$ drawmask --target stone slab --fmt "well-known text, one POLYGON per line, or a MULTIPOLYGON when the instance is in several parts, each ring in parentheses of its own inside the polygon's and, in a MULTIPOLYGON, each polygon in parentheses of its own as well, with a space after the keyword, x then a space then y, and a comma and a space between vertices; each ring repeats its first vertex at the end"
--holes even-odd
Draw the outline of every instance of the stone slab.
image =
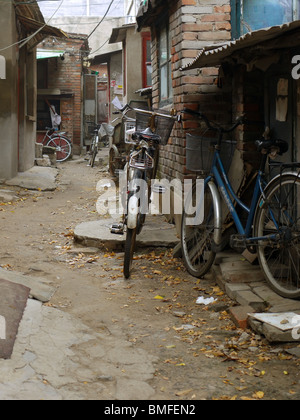
POLYGON ((242 284, 236 283, 226 283, 225 286, 225 290, 227 294, 231 299, 235 300, 237 296, 237 293, 241 291, 251 291, 251 289, 247 284, 241 283, 242 284))
POLYGON ((52 191, 56 189, 56 178, 58 174, 58 169, 53 168, 40 167, 36 166, 27 171, 19 173, 16 177, 12 179, 5 182, 6 185, 13 186, 18 186, 29 190, 52 191))
POLYGON ((30 290, 30 295, 36 299, 44 303, 49 301, 57 289, 46 280, 40 277, 36 277, 26 276, 21 273, 13 271, 3 270, 5 269, 0 268, 0 278, 10 282, 19 284, 29 288, 30 290))
MULTIPOLYGON (((122 249, 125 243, 126 235, 122 235, 112 234, 110 231, 110 226, 116 221, 112 219, 103 219, 96 221, 82 223, 76 226, 74 232, 74 237, 76 241, 86 246, 111 249, 122 249)), ((177 236, 176 228, 164 221, 164 217, 148 217, 141 233, 137 238, 137 247, 166 247, 173 248, 178 244, 179 240, 177 236)))
POLYGON ((255 294, 250 290, 238 290, 236 294, 236 299, 239 304, 245 306, 249 306, 256 310, 257 311, 261 311, 265 310, 266 306, 265 302, 258 296, 255 294))
POLYGON ((241 305, 230 308, 229 312, 234 323, 241 328, 246 328, 249 326, 256 332, 266 337, 269 342, 273 343, 296 342, 300 340, 294 340, 290 331, 282 331, 275 327, 254 319, 248 316, 249 313, 258 312, 276 313, 285 312, 294 312, 300 315, 300 301, 283 298, 273 291, 269 286, 260 267, 256 265, 252 265, 247 261, 242 260, 240 255, 231 251, 218 254, 216 263, 213 267, 216 282, 227 294, 230 298, 241 305))
MULTIPOLYGON (((262 299, 269 305, 272 306, 290 303, 293 304, 296 302, 282 297, 275 293, 269 286, 265 285, 264 286, 254 287, 253 288, 253 292, 259 296, 262 299)), ((300 310, 300 302, 298 302, 298 306, 300 310)), ((272 312, 274 312, 273 309, 272 312)))
POLYGON ((220 266, 221 273, 223 277, 226 282, 237 283, 248 283, 260 281, 264 281, 264 276, 260 268, 261 267, 251 266, 249 263, 240 261, 234 261, 236 262, 221 263, 220 266))
POLYGON ((292 335, 292 331, 282 331, 279 329, 270 325, 258 321, 250 317, 249 318, 249 324, 252 329, 258 333, 264 336, 271 343, 297 342, 297 340, 293 339, 292 335))
POLYGON ((84 400, 91 399, 114 400, 118 398, 126 400, 135 399, 150 399, 156 392, 147 383, 153 379, 156 370, 154 364, 158 359, 146 351, 138 347, 119 334, 110 334, 106 332, 98 332, 84 324, 80 319, 56 308, 44 306, 36 300, 28 299, 15 344, 11 360, 0 360, 0 400, 39 400, 84 400))
POLYGON ((30 291, 29 288, 22 285, 10 282, 0 278, 0 297, 1 295, 0 304, 0 358, 5 359, 9 359, 12 354, 21 319, 22 319, 24 310, 26 306, 30 291))

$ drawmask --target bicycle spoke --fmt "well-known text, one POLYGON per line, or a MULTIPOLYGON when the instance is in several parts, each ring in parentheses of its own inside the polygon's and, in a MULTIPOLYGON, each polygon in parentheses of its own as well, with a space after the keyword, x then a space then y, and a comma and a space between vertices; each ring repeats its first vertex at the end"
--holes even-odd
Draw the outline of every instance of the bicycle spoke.
POLYGON ((299 245, 300 231, 299 215, 300 209, 299 199, 300 195, 300 182, 299 177, 292 175, 283 175, 282 178, 278 178, 268 193, 266 200, 266 208, 260 210, 257 231, 257 236, 261 236, 265 237, 276 233, 276 240, 273 239, 260 241, 258 249, 261 265, 272 288, 278 293, 285 297, 294 298, 300 297, 300 243, 299 245))
POLYGON ((70 157, 72 148, 70 141, 63 137, 55 137, 51 138, 47 144, 47 145, 56 149, 56 153, 57 159, 58 162, 62 162, 66 160, 70 157))
MULTIPOLYGON (((202 277, 208 272, 212 265, 216 254, 212 250, 212 244, 214 228, 214 223, 212 223, 214 216, 211 193, 209 187, 206 187, 204 201, 205 199, 205 210, 204 221, 201 226, 189 226, 187 222, 191 216, 184 211, 182 225, 182 248, 185 265, 190 274, 196 277, 202 277)), ((193 190, 186 204, 186 209, 190 209, 194 207, 195 203, 195 191, 193 190)))

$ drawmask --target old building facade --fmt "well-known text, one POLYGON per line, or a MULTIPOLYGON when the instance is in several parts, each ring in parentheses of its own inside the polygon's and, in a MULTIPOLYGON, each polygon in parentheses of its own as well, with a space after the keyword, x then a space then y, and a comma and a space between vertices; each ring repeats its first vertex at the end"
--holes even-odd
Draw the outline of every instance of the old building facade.
POLYGON ((4 180, 14 177, 18 171, 25 171, 34 165, 35 155, 35 144, 37 117, 36 107, 37 101, 36 47, 45 37, 52 35, 59 38, 65 36, 61 31, 46 24, 36 1, 28 3, 17 1, 13 2, 0 2, 0 53, 1 57, 0 98, 0 179, 4 180))
POLYGON ((83 144, 84 136, 84 128, 82 123, 83 117, 83 75, 88 72, 84 67, 84 60, 88 55, 89 51, 87 37, 86 35, 72 34, 68 34, 66 39, 57 39, 53 37, 47 38, 38 47, 38 86, 37 117, 37 139, 42 140, 46 131, 45 127, 52 126, 49 105, 54 106, 56 111, 61 117, 61 121, 60 130, 67 132, 70 139, 72 140, 74 153, 80 153, 83 144))
MULTIPOLYGON (((139 11, 137 18, 138 27, 140 30, 147 25, 151 28, 152 40, 152 72, 153 94, 153 108, 159 108, 170 109, 175 108, 177 112, 181 112, 186 107, 198 109, 200 105, 209 111, 213 119, 229 119, 230 109, 224 116, 224 102, 228 93, 219 90, 218 83, 218 70, 214 67, 198 70, 182 71, 182 68, 197 56, 199 49, 213 43, 223 43, 231 40, 231 9, 229 0, 212 0, 204 3, 199 0, 179 0, 177 1, 148 1, 143 4, 139 11)), ((183 179, 187 174, 185 166, 186 161, 185 144, 186 132, 197 127, 198 123, 193 120, 186 120, 182 126, 176 126, 168 145, 161 150, 160 175, 162 177, 183 179)))
MULTIPOLYGON (((163 1, 157 0, 144 0, 141 5, 137 18, 138 30, 150 25, 152 38, 153 96, 154 108, 174 109, 179 113, 186 107, 204 112, 208 118, 223 125, 231 125, 237 116, 246 113, 247 123, 239 127, 233 135, 236 145, 236 150, 230 168, 229 175, 234 187, 246 200, 251 198, 251 180, 260 161, 260 156, 255 147, 255 140, 260 139, 268 126, 272 137, 287 139, 290 151, 278 159, 286 162, 299 161, 299 106, 299 80, 292 76, 293 70, 292 61, 297 54, 300 62, 300 52, 299 18, 300 4, 298 0, 211 0, 204 2, 196 0, 163 1)), ((167 146, 161 149, 160 178, 181 179, 193 177, 196 173, 188 172, 186 165, 186 134, 190 132, 199 132, 199 123, 197 119, 185 116, 182 125, 176 125, 167 146)), ((180 225, 181 219, 175 217, 176 225, 180 225)), ((274 169, 268 167, 272 178, 274 169)))

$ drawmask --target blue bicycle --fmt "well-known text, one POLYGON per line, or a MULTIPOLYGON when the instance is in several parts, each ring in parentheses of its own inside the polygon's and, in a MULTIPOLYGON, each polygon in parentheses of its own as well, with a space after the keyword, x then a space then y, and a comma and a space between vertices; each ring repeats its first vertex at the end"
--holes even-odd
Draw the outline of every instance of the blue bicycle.
POLYGON ((185 112, 196 116, 202 120, 210 131, 217 134, 216 141, 208 140, 209 147, 213 147, 212 164, 210 160, 204 184, 204 189, 199 200, 195 186, 191 191, 185 203, 182 220, 182 236, 181 241, 183 257, 188 272, 195 277, 201 278, 209 271, 214 262, 217 252, 221 251, 224 246, 224 221, 222 217, 222 198, 228 210, 232 221, 231 225, 235 225, 237 233, 231 236, 231 242, 248 249, 253 253, 257 253, 259 263, 267 281, 274 291, 284 297, 295 299, 300 298, 300 163, 285 164, 276 163, 279 174, 267 183, 265 172, 268 156, 282 155, 288 151, 288 143, 282 140, 263 139, 256 142, 257 148, 262 154, 260 169, 255 174, 255 185, 250 206, 245 204, 234 190, 224 167, 222 156, 222 147, 225 143, 223 137, 225 133, 231 133, 240 125, 244 124, 244 118, 240 118, 231 128, 226 129, 217 124, 212 122, 202 113, 186 109, 185 112), (196 208, 199 213, 199 206, 203 207, 203 222, 192 224, 191 209, 196 208), (240 208, 246 215, 246 222, 242 219, 240 208))

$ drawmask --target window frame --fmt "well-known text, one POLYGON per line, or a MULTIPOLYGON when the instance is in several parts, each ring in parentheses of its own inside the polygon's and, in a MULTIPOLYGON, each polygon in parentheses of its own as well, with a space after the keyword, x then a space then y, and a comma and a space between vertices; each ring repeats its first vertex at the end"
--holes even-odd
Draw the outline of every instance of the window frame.
POLYGON ((172 74, 172 64, 171 43, 169 27, 169 17, 163 16, 160 20, 157 25, 158 57, 157 56, 158 64, 159 88, 159 102, 161 107, 169 105, 173 103, 173 97, 172 74), (166 36, 166 44, 167 58, 161 63, 162 49, 162 36, 164 32, 166 36), (166 83, 166 87, 167 95, 164 97, 162 97, 162 76, 164 70, 166 75, 164 79, 166 83))
POLYGON ((150 53, 150 57, 147 56, 147 43, 150 42, 150 52, 151 50, 151 33, 149 32, 144 32, 141 34, 142 38, 142 82, 143 88, 147 88, 152 86, 152 81, 151 79, 151 84, 148 84, 147 75, 147 69, 149 65, 152 67, 151 51, 150 53), (150 60, 150 61, 146 59, 150 58, 150 60))

